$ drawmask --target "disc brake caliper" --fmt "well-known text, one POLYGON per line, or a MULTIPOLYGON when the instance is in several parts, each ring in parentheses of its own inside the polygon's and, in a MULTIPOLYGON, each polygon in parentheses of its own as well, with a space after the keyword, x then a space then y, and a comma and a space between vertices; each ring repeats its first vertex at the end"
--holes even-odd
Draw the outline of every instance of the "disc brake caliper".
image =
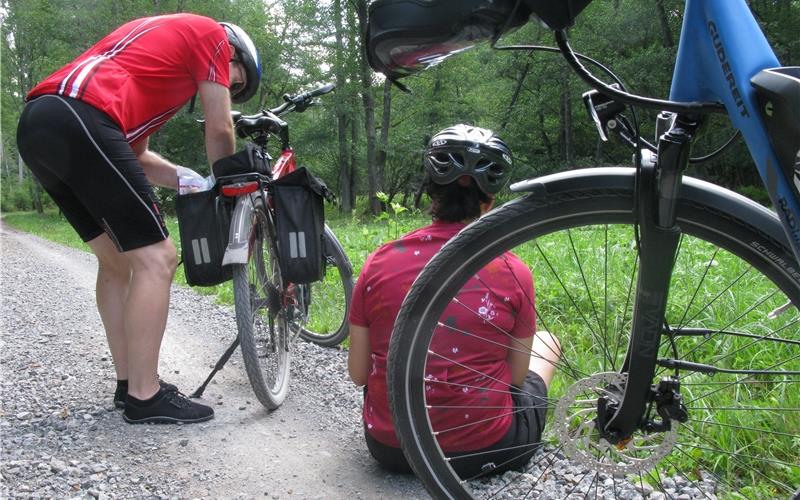
POLYGON ((661 418, 661 422, 655 421, 648 416, 644 419, 643 426, 644 431, 648 433, 655 432, 662 432, 671 430, 671 421, 674 420, 683 423, 688 420, 688 412, 680 393, 680 382, 676 377, 670 376, 662 379, 659 384, 651 389, 650 399, 655 405, 656 411, 661 418))

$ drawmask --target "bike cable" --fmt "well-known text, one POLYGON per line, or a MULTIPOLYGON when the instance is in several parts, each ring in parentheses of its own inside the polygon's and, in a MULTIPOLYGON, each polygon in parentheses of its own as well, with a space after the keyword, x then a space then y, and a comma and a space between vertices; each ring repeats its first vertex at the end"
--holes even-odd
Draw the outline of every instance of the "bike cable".
MULTIPOLYGON (((628 121, 622 116, 624 125, 633 133, 631 137, 623 137, 624 141, 639 150, 642 145, 653 152, 657 152, 657 147, 641 137, 638 116, 633 106, 640 105, 650 108, 657 103, 680 106, 685 104, 687 108, 696 111, 698 106, 704 108, 709 107, 708 112, 718 112, 719 103, 684 103, 647 98, 628 93, 621 79, 607 67, 595 59, 580 53, 574 52, 566 42, 566 35, 564 41, 565 48, 537 45, 512 45, 500 46, 492 45, 493 49, 504 51, 537 51, 564 54, 566 49, 574 60, 574 64, 570 61, 570 57, 565 56, 568 62, 585 81, 595 88, 601 87, 597 90, 611 89, 608 94, 626 104, 631 111, 631 123, 624 123, 628 121), (580 64, 579 60, 592 64, 609 76, 621 89, 617 90, 593 76, 580 64), (631 102, 621 96, 628 96, 633 101, 640 99, 647 100, 647 104, 640 102, 631 102), (584 74, 591 79, 584 78, 584 74), (639 147, 635 146, 638 141, 639 147), (575 65, 576 63, 580 70, 575 65)), ((740 136, 740 132, 736 131, 724 144, 709 154, 689 159, 689 164, 695 165, 712 160, 730 148, 740 136)))

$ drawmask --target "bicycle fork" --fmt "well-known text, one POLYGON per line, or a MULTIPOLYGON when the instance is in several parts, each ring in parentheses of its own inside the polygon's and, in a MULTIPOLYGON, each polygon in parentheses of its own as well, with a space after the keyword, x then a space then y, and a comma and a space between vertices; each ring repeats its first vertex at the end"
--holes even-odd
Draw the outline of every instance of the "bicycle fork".
MULTIPOLYGON (((659 132, 669 126, 667 131, 659 136, 657 161, 650 160, 650 151, 645 151, 639 161, 636 185, 636 212, 640 234, 639 242, 639 268, 630 339, 626 356, 621 372, 629 374, 621 401, 616 405, 602 398, 598 406, 598 427, 606 439, 615 444, 626 442, 637 429, 644 427, 649 430, 669 430, 670 417, 659 411, 664 421, 657 425, 643 421, 648 403, 654 400, 651 385, 656 369, 658 352, 665 321, 665 314, 672 272, 679 245, 681 232, 676 223, 676 206, 683 173, 688 163, 693 142, 702 124, 698 117, 684 115, 662 113, 659 117, 659 132)), ((665 394, 677 395, 677 380, 660 384, 655 392, 663 399, 665 394)), ((672 410, 672 416, 681 416, 680 410, 672 410)), ((673 404, 673 400, 668 398, 667 404, 673 404)))

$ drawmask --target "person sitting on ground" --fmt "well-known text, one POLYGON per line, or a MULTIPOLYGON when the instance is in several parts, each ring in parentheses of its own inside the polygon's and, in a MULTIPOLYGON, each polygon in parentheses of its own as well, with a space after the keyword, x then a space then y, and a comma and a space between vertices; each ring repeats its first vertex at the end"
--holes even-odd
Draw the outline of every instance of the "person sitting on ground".
POLYGON ((177 189, 179 173, 191 170, 176 165, 148 149, 148 138, 196 94, 200 96, 205 116, 205 144, 209 164, 234 153, 235 141, 229 102, 244 102, 256 94, 261 76, 261 64, 252 40, 240 27, 198 15, 183 13, 136 19, 121 26, 30 91, 18 125, 17 142, 21 157, 98 260, 96 299, 116 371, 115 406, 124 408, 123 419, 130 423, 191 423, 213 419, 213 408, 189 400, 173 385, 159 381, 157 373, 160 348, 167 320, 171 284, 178 261, 153 190, 153 185, 177 189))
MULTIPOLYGON (((428 403, 434 406, 446 403, 451 409, 432 409, 429 414, 435 430, 450 429, 438 435, 439 444, 449 457, 463 457, 449 462, 461 477, 471 477, 483 473, 497 473, 526 464, 538 446, 545 422, 547 389, 560 356, 560 343, 550 333, 536 331, 533 278, 526 264, 508 252, 482 269, 459 293, 459 300, 474 310, 452 305, 446 309, 447 322, 478 337, 460 336, 455 347, 447 335, 434 335, 431 346, 434 351, 446 347, 451 361, 431 356, 426 369, 428 403), (476 396, 481 398, 481 407, 466 412, 451 407, 474 405, 476 396), (479 367, 483 382, 475 382, 474 367, 479 367)), ((389 340, 399 309, 413 281, 436 252, 467 224, 490 209, 496 193, 506 184, 513 163, 509 147, 489 130, 461 124, 444 129, 431 138, 425 152, 426 190, 431 200, 432 223, 380 247, 367 258, 356 284, 349 321, 350 332, 349 373, 355 385, 364 386, 363 422, 367 447, 374 458, 387 470, 406 473, 412 472, 399 446, 388 401, 386 375, 389 340)))

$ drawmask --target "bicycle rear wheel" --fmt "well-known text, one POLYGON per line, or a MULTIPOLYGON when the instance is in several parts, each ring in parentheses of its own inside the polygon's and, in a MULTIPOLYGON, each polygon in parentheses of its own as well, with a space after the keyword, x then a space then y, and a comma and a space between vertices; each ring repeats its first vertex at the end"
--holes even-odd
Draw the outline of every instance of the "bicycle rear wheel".
POLYGON ((233 272, 234 297, 237 325, 244 364, 249 380, 258 400, 269 410, 274 410, 282 404, 288 393, 290 373, 290 344, 291 338, 288 325, 284 286, 277 260, 274 225, 260 198, 255 202, 249 240, 250 252, 247 265, 234 265, 233 272))
MULTIPOLYGON (((764 374, 717 373, 713 378, 692 368, 658 369, 653 384, 669 373, 678 376, 689 419, 682 425, 673 420, 671 432, 638 432, 630 442, 610 446, 594 429, 598 397, 625 383, 619 372, 625 359, 638 265, 634 224, 633 169, 592 169, 542 178, 532 194, 499 208, 462 231, 428 265, 412 287, 396 321, 389 352, 389 394, 398 434, 409 461, 434 498, 539 497, 641 498, 658 489, 671 499, 687 493, 692 498, 738 495, 747 498, 789 498, 800 483, 800 334, 800 273, 776 217, 748 200, 701 181, 686 179, 678 208, 678 223, 683 233, 674 269, 659 358, 685 360, 731 370, 765 370, 764 374), (542 448, 524 470, 490 478, 483 475, 460 479, 437 443, 449 429, 431 429, 431 412, 465 411, 461 408, 440 407, 425 394, 440 381, 425 380, 428 359, 446 359, 447 354, 437 351, 442 336, 471 335, 462 331, 454 332, 441 313, 456 300, 462 287, 483 287, 494 301, 481 270, 509 250, 527 263, 535 278, 538 327, 559 337, 563 353, 548 394, 548 418, 542 448)), ((466 391, 481 391, 480 372, 467 364, 457 368, 476 372, 476 381, 466 391)), ((533 452, 533 446, 519 449, 520 454, 533 452)))
POLYGON ((304 312, 292 328, 299 329, 299 335, 303 339, 325 347, 338 346, 348 336, 348 318, 353 287, 352 267, 341 245, 332 230, 326 225, 325 230, 326 243, 325 247, 327 264, 326 273, 321 281, 301 286, 304 312))

